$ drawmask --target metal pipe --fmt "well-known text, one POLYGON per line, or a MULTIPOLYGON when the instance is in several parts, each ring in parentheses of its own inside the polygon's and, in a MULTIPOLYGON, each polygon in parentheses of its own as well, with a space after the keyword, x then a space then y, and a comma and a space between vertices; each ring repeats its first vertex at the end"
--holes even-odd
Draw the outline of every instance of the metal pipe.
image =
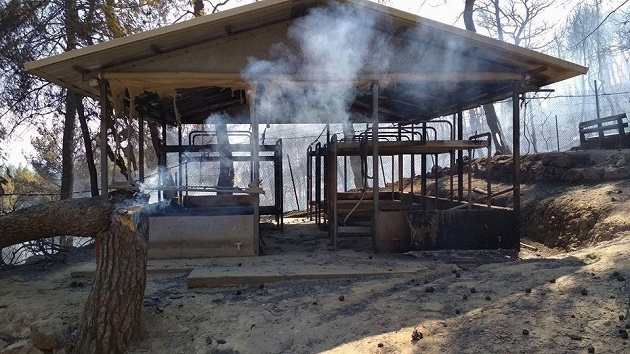
POLYGON ((307 213, 309 220, 313 221, 312 210, 312 172, 313 174, 312 167, 312 160, 313 156, 312 155, 313 151, 312 149, 312 145, 307 146, 307 213))
MULTIPOLYGON (((516 229, 517 235, 520 235, 520 157, 520 117, 519 94, 515 89, 512 96, 513 114, 513 162, 514 166, 513 195, 513 205, 516 222, 516 229)), ((517 242, 515 250, 520 251, 520 242, 517 242)))
POLYGON ((293 188, 295 196, 297 209, 299 211, 300 209, 299 204, 299 200, 298 196, 295 182, 293 173, 292 168, 291 162, 289 154, 287 154, 287 158, 290 172, 290 175, 292 180, 293 188))
POLYGON ((379 120, 379 94, 380 86, 378 81, 374 81, 372 87, 372 123, 373 163, 373 209, 372 232, 373 243, 375 252, 379 250, 380 239, 379 230, 379 188, 378 167, 379 163, 378 159, 379 155, 378 128, 379 120))
MULTIPOLYGON (((464 168, 463 163, 463 150, 459 150, 457 151, 458 183, 458 200, 463 201, 463 172, 464 168)), ((463 112, 460 110, 457 114, 457 140, 463 140, 463 112)))
MULTIPOLYGON (((179 187, 180 186, 182 186, 183 178, 183 173, 182 175, 183 170, 182 161, 182 153, 181 149, 178 153, 178 170, 179 178, 177 179, 179 187)), ((180 123, 178 126, 178 146, 181 148, 182 145, 182 126, 180 123)), ((183 195, 181 191, 178 194, 179 205, 182 205, 183 197, 183 195)))

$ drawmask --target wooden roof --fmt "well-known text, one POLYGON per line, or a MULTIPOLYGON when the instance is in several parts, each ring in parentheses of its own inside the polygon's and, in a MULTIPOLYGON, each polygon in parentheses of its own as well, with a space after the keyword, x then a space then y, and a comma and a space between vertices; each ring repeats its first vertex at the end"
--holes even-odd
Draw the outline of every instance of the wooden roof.
MULTIPOLYGON (((136 86, 138 110, 150 118, 175 122, 176 110, 184 123, 200 123, 213 112, 226 111, 234 112, 248 107, 246 91, 252 85, 241 74, 250 57, 268 59, 271 46, 278 42, 288 44, 287 29, 298 19, 306 15, 311 8, 328 4, 343 4, 357 7, 384 20, 377 23, 378 31, 390 42, 405 47, 411 43, 421 50, 422 58, 406 58, 403 49, 393 70, 386 72, 363 71, 353 78, 357 87, 376 79, 383 84, 379 98, 381 122, 403 122, 411 120, 427 120, 509 97, 514 90, 531 91, 587 72, 587 68, 556 58, 378 4, 361 0, 265 0, 218 13, 75 50, 26 64, 24 69, 33 74, 83 95, 99 99, 99 89, 90 84, 90 79, 101 78, 136 86), (176 108, 165 92, 174 88, 177 94, 176 108), (446 61, 457 64, 447 71, 441 65, 446 61)), ((349 108, 352 112, 369 115, 372 100, 371 95, 360 90, 349 108)), ((291 73, 286 76, 259 78, 268 82, 311 80, 291 73)), ((272 123, 292 123, 290 117, 272 117, 272 123)))

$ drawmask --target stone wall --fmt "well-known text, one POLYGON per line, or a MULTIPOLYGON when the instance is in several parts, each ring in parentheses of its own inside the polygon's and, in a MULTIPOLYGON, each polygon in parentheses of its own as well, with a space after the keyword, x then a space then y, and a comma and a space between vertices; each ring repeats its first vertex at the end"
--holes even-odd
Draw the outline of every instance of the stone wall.
MULTIPOLYGON (((558 152, 524 155, 521 159, 521 178, 523 183, 534 182, 560 182, 576 184, 630 179, 630 149, 613 151, 580 151, 558 152)), ((513 177, 513 161, 512 156, 502 155, 492 157, 492 181, 511 182, 513 177)), ((488 175, 486 168, 487 162, 486 157, 472 160, 473 175, 478 178, 484 178, 488 175)))

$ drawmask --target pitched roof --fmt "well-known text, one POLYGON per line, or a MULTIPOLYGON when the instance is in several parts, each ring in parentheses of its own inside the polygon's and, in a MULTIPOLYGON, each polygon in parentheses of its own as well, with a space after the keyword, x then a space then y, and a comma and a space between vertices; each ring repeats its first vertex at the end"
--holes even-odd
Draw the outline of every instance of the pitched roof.
MULTIPOLYGON (((364 68, 352 78, 355 88, 377 79, 384 84, 380 99, 380 112, 384 121, 404 121, 412 119, 429 119, 492 102, 511 96, 516 84, 524 91, 532 90, 585 73, 587 68, 556 58, 365 0, 266 0, 75 50, 26 64, 25 69, 29 72, 80 94, 99 99, 99 89, 89 84, 91 78, 102 77, 130 86, 154 92, 176 87, 178 99, 177 109, 188 122, 200 122, 212 112, 247 106, 244 91, 249 84, 242 74, 243 67, 251 57, 268 56, 274 43, 279 42, 290 45, 291 39, 287 32, 294 23, 316 7, 329 4, 341 4, 356 7, 378 19, 374 28, 400 51, 387 60, 394 62, 387 71, 374 71, 370 68, 364 68), (404 50, 411 44, 415 47, 413 56, 404 50)), ((148 93, 141 95, 140 105, 144 105, 144 113, 157 119, 159 109, 166 107, 167 98, 148 93)), ((312 82, 314 78, 295 71, 260 79, 271 81, 312 82)), ((371 97, 359 90, 351 105, 352 112, 370 112, 371 97)), ((171 106, 165 118, 174 122, 176 114, 171 106)), ((376 51, 378 45, 372 43, 369 51, 376 51)))

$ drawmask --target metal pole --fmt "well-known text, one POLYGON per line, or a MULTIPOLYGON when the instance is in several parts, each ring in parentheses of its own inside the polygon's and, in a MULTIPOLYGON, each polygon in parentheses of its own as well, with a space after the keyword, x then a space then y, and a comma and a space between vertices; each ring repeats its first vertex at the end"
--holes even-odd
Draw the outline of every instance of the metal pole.
MULTIPOLYGON (((458 185, 458 200, 463 202, 463 191, 464 187, 463 174, 464 170, 463 161, 463 150, 458 150, 457 155, 457 163, 458 185)), ((460 110, 457 114, 457 139, 461 141, 463 138, 463 112, 460 110)))
MULTIPOLYGON (((257 112, 260 105, 260 97, 263 93, 264 87, 261 83, 258 83, 256 88, 253 111, 250 110, 250 116, 252 131, 250 142, 251 142, 251 157, 253 162, 252 177, 252 181, 256 186, 260 186, 259 171, 260 166, 259 157, 259 135, 258 114, 257 112)), ((254 235, 254 240, 255 254, 260 255, 260 237, 259 233, 260 211, 259 207, 260 199, 260 194, 253 194, 254 220, 253 219, 254 235)))
MULTIPOLYGON (((182 148, 181 150, 183 140, 182 133, 182 126, 180 123, 178 126, 178 147, 179 145, 178 154, 178 172, 179 176, 178 180, 177 178, 178 184, 181 187, 183 183, 183 167, 182 163, 183 161, 182 148)), ((178 195, 179 205, 183 205, 183 193, 180 188, 179 192, 178 190, 178 195)))
POLYGON ((372 87, 372 121, 373 157, 373 209, 372 232, 373 243, 375 252, 379 252, 380 237, 379 232, 379 165, 379 152, 378 129, 379 117, 378 113, 379 109, 379 94, 380 86, 378 81, 374 81, 372 87))
POLYGON ((559 137, 559 133, 558 120, 557 115, 555 115, 555 126, 556 130, 557 146, 557 151, 560 151, 559 137))
MULTIPOLYGON (((598 91, 597 80, 594 80, 595 91, 596 107, 596 117, 598 121, 597 126, 598 128, 602 128, 602 123, 599 121, 600 117, 600 109, 598 91)), ((604 133, 601 129, 598 132, 599 141, 598 139, 598 145, 599 149, 601 149, 602 143, 602 141, 604 137, 604 133)))
MULTIPOLYGON (((520 180, 521 182, 520 173, 520 116, 519 93, 515 90, 512 97, 513 109, 513 157, 514 169, 513 192, 513 207, 515 215, 516 225, 516 231, 517 235, 520 235, 520 180)), ((516 251, 520 251, 520 242, 515 242, 516 251)))
POLYGON ((287 157, 290 173, 291 177, 296 201, 297 210, 300 211, 299 202, 297 191, 293 173, 292 169, 291 160, 290 162, 290 157, 287 153, 287 157))

